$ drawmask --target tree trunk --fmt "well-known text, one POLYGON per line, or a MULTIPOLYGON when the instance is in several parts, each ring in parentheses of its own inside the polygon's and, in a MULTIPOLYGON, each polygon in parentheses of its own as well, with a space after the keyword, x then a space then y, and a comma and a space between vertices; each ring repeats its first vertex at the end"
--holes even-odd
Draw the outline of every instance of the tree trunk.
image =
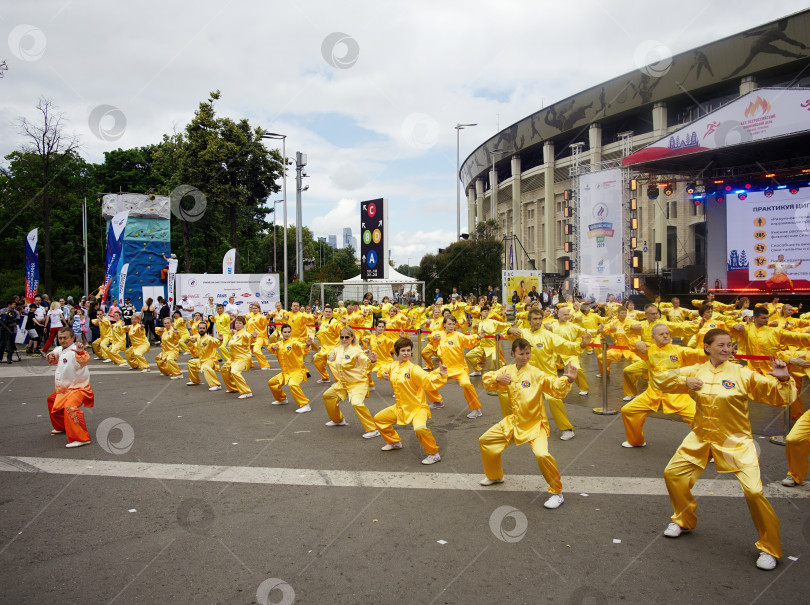
POLYGON ((192 257, 190 239, 190 227, 188 221, 181 221, 182 229, 183 254, 184 262, 184 268, 186 273, 191 273, 192 261, 192 257))

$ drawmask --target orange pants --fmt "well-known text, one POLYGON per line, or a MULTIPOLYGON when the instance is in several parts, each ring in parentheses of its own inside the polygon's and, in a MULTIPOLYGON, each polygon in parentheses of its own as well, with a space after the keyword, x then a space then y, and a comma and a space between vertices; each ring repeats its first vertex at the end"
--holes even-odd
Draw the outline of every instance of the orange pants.
MULTIPOLYGON (((411 422, 416 436, 427 455, 432 455, 439 452, 439 448, 431 432, 426 426, 426 422, 430 415, 429 410, 422 408, 416 414, 411 422)), ((373 419, 376 426, 385 441, 390 444, 401 442, 401 438, 393 427, 397 423, 396 406, 389 406, 375 415, 373 419)))
POLYGON ((94 406, 94 394, 90 386, 79 389, 71 389, 62 393, 53 393, 46 399, 51 422, 54 429, 66 432, 68 442, 79 441, 90 441, 90 436, 86 428, 83 411, 79 407, 83 405, 89 408, 94 406))

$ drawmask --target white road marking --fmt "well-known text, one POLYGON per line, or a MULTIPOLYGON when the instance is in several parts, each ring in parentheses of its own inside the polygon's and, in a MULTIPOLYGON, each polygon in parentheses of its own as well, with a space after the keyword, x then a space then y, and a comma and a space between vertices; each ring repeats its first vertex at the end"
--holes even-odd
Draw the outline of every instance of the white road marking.
MULTIPOLYGON (((539 475, 507 475, 503 484, 485 488, 478 485, 483 473, 469 474, 426 472, 400 472, 356 471, 177 464, 0 456, 0 471, 105 477, 194 481, 254 484, 274 484, 308 486, 490 491, 535 492, 547 488, 539 475)), ((663 478, 565 476, 563 480, 564 491, 574 493, 655 496, 668 496, 663 478)), ((699 481, 693 490, 694 496, 742 498, 742 490, 734 477, 699 481)), ((786 488, 775 482, 765 486, 765 495, 770 498, 810 498, 810 491, 805 488, 786 488)))

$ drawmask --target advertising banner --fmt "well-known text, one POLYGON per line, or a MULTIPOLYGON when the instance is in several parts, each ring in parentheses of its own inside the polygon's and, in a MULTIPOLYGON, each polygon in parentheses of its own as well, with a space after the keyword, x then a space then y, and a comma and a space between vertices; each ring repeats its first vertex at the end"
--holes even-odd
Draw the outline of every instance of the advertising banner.
POLYGON ((167 300, 170 305, 175 305, 175 283, 178 264, 178 260, 173 255, 167 260, 168 264, 167 285, 167 300))
MULTIPOLYGON (((106 247, 105 282, 99 297, 104 301, 107 297, 112 279, 119 273, 119 267, 122 256, 122 242, 129 211, 123 211, 115 215, 110 221, 107 234, 106 247)), ((117 298, 117 292, 112 295, 117 298)))
POLYGON ((230 275, 234 273, 235 262, 236 256, 236 248, 232 248, 226 252, 223 258, 223 266, 222 273, 225 274, 230 275))
POLYGON ((32 303, 38 291, 39 277, 38 246, 38 229, 33 229, 27 234, 25 248, 25 298, 27 303, 32 303))
POLYGON ((280 300, 279 289, 279 274, 178 274, 176 281, 178 300, 187 297, 189 302, 194 305, 195 311, 203 311, 210 297, 214 299, 214 304, 221 303, 225 304, 231 295, 235 295, 235 303, 239 309, 240 314, 249 312, 249 304, 256 302, 260 304, 262 311, 268 311, 275 308, 275 303, 280 300))
POLYGON ((361 217, 360 226, 361 242, 360 246, 361 276, 362 280, 387 279, 389 266, 388 257, 388 239, 387 235, 388 227, 387 219, 388 215, 387 199, 381 198, 373 200, 361 202, 361 217))
POLYGON ((621 300, 624 296, 626 285, 625 277, 622 273, 613 275, 581 275, 577 276, 578 291, 580 292, 583 300, 593 301, 599 303, 606 302, 609 294, 615 295, 617 299, 621 300))
POLYGON ((584 275, 605 276, 623 273, 622 250, 622 210, 621 169, 613 169, 580 175, 579 200, 579 245, 580 261, 579 272, 584 275))
POLYGON ((124 263, 121 268, 119 278, 119 288, 118 299, 119 305, 123 305, 125 297, 125 288, 128 270, 129 268, 129 263, 124 263))
POLYGON ((538 297, 542 291, 542 279, 541 272, 528 270, 507 270, 502 272, 502 281, 503 305, 510 311, 514 310, 513 298, 518 297, 521 303, 526 296, 533 292, 537 293, 538 297))

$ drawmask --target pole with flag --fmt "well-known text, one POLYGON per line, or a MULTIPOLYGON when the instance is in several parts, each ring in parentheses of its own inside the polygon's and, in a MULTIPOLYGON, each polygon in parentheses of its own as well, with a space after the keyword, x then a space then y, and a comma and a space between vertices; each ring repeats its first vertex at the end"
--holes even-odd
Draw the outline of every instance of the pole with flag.
POLYGON ((38 291, 39 279, 38 244, 38 229, 35 228, 27 234, 25 248, 25 298, 27 303, 32 303, 38 291))
POLYGON ((127 210, 118 213, 112 217, 108 228, 106 252, 105 277, 105 281, 100 293, 100 298, 102 301, 107 299, 112 280, 119 274, 122 251, 123 236, 127 221, 129 211, 127 210))

